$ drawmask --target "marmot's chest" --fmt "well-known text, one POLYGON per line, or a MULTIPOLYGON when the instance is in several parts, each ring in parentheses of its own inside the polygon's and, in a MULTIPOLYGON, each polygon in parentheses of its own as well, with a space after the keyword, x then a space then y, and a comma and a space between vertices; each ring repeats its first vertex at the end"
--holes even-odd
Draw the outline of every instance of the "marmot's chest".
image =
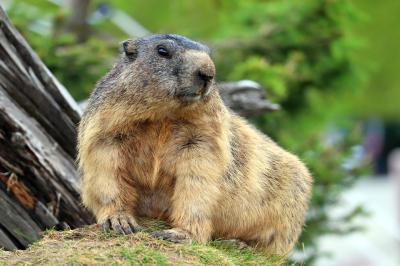
POLYGON ((155 190, 167 188, 171 188, 175 178, 175 169, 176 165, 182 156, 189 150, 193 151, 199 144, 202 135, 200 131, 194 126, 188 122, 180 121, 170 121, 166 120, 158 123, 144 123, 139 125, 126 136, 122 143, 123 151, 123 156, 126 160, 125 165, 127 172, 137 185, 141 186, 145 190, 155 190))
POLYGON ((138 195, 138 201, 136 205, 136 213, 140 216, 151 217, 161 219, 168 220, 172 197, 175 189, 176 175, 176 168, 177 164, 188 151, 195 148, 199 144, 194 136, 201 136, 200 132, 187 123, 166 122, 160 123, 150 123, 138 126, 132 133, 123 140, 123 157, 126 159, 125 164, 126 172, 135 184, 138 195))

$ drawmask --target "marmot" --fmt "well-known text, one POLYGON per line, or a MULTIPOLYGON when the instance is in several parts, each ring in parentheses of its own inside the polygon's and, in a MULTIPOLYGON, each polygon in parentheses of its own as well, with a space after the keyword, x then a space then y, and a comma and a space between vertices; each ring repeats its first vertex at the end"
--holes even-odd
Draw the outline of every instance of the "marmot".
POLYGON ((208 47, 182 36, 174 35, 155 35, 148 37, 123 42, 121 58, 99 82, 91 96, 79 127, 78 142, 78 153, 79 167, 82 174, 82 198, 84 205, 94 213, 98 222, 106 228, 127 234, 140 230, 137 217, 149 217, 166 220, 173 229, 153 233, 158 237, 172 241, 189 239, 204 243, 211 239, 238 239, 265 249, 272 254, 284 255, 292 249, 302 229, 310 195, 312 180, 308 170, 298 158, 282 149, 275 143, 225 106, 220 97, 215 81, 215 67, 208 47))

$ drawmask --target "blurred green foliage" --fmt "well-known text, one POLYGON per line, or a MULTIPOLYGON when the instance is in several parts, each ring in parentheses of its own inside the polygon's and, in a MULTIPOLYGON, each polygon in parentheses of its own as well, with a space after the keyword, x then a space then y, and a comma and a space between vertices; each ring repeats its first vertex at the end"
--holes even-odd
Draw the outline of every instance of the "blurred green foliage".
MULTIPOLYGON (((223 74, 228 73, 228 77, 232 79, 242 79, 253 76, 267 88, 273 98, 285 106, 285 110, 295 113, 300 109, 304 109, 306 103, 310 103, 312 97, 319 98, 328 92, 343 88, 353 90, 360 86, 350 86, 357 81, 357 66, 353 64, 349 55, 357 44, 357 40, 346 35, 346 30, 357 18, 357 14, 346 1, 319 1, 310 0, 301 2, 281 1, 266 3, 261 1, 256 3, 242 2, 246 4, 236 7, 240 12, 237 17, 233 15, 233 22, 237 18, 236 24, 243 25, 236 32, 235 37, 241 41, 237 41, 236 47, 226 47, 230 49, 234 48, 241 51, 233 56, 226 57, 226 49, 219 50, 221 55, 216 59, 221 59, 224 66, 223 74), (240 64, 236 62, 245 62, 240 64)), ((227 28, 233 24, 226 24, 227 28)), ((226 32, 222 27, 222 33, 226 32)))
MULTIPOLYGON (((317 240, 323 234, 343 234, 358 229, 351 220, 364 212, 358 207, 334 219, 329 215, 331 208, 338 204, 342 192, 353 184, 365 172, 365 167, 344 167, 344 163, 352 154, 352 147, 360 142, 361 126, 359 119, 365 117, 365 102, 377 115, 382 109, 384 114, 393 114, 393 108, 380 108, 374 104, 374 98, 368 98, 370 92, 377 100, 378 94, 369 85, 367 75, 373 67, 366 63, 372 50, 367 48, 363 40, 356 37, 355 31, 368 31, 365 25, 366 16, 355 8, 349 0, 308 0, 302 1, 280 0, 271 1, 253 0, 198 0, 192 1, 120 0, 108 1, 92 0, 92 12, 105 1, 114 9, 123 11, 134 18, 151 31, 158 33, 176 33, 204 41, 213 48, 219 80, 253 79, 264 86, 272 100, 281 104, 283 111, 258 117, 253 120, 256 125, 283 146, 299 155, 308 165, 315 178, 314 190, 306 226, 297 250, 303 251, 302 260, 310 265, 319 254, 317 240), (334 128, 342 136, 336 142, 325 141, 330 128, 334 128)), ((14 0, 8 9, 10 17, 50 69, 71 92, 76 99, 84 99, 94 86, 96 80, 106 72, 117 53, 118 42, 128 37, 107 19, 91 21, 92 34, 86 43, 78 43, 73 34, 63 32, 62 23, 69 14, 49 1, 30 1, 14 0)), ((387 85, 386 95, 389 100, 393 88, 377 70, 373 77, 373 86, 387 85)), ((366 13, 374 6, 372 1, 353 0, 366 13)), ((385 38, 379 27, 375 26, 369 35, 385 38)), ((381 60, 378 52, 371 57, 379 63, 390 61, 390 57, 381 60)), ((392 1, 392 8, 399 4, 392 1)), ((380 49, 386 49, 383 43, 380 49)))
POLYGON ((400 97, 400 77, 398 74, 400 70, 400 53, 397 51, 400 46, 400 30, 397 29, 400 24, 400 16, 398 15, 400 10, 400 1, 393 1, 353 0, 354 4, 359 10, 368 15, 363 20, 363 22, 356 25, 353 30, 364 37, 367 42, 362 48, 358 50, 355 58, 357 63, 369 74, 365 92, 354 100, 355 107, 354 110, 359 117, 380 117, 390 122, 398 122, 400 115, 399 101, 400 97))

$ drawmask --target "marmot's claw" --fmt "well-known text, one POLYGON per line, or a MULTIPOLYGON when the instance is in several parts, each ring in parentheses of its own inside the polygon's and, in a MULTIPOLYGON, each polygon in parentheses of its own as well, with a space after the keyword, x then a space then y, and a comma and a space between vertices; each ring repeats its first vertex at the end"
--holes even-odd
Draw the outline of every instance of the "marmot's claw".
POLYGON ((112 230, 120 234, 125 235, 134 233, 142 230, 142 227, 138 225, 134 218, 132 216, 125 214, 118 214, 110 217, 104 222, 102 223, 102 227, 104 231, 108 231, 112 230))
POLYGON ((109 219, 108 219, 102 223, 101 224, 103 231, 107 232, 110 231, 110 225, 111 227, 109 219))
POLYGON ((187 233, 182 230, 176 229, 167 229, 169 230, 158 231, 154 232, 151 234, 153 237, 169 241, 175 243, 191 243, 192 240, 191 239, 187 233))

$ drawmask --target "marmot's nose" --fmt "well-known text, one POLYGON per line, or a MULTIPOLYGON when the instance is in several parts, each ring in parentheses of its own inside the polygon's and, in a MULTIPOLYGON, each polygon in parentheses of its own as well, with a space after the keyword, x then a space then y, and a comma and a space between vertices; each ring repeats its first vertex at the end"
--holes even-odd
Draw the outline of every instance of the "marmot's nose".
POLYGON ((211 83, 215 75, 215 69, 214 65, 209 57, 207 55, 207 57, 203 59, 203 63, 198 69, 195 74, 199 83, 201 90, 207 89, 211 83))
POLYGON ((199 78, 204 84, 204 86, 208 85, 214 77, 214 75, 212 73, 204 71, 205 70, 199 70, 197 74, 199 78))

